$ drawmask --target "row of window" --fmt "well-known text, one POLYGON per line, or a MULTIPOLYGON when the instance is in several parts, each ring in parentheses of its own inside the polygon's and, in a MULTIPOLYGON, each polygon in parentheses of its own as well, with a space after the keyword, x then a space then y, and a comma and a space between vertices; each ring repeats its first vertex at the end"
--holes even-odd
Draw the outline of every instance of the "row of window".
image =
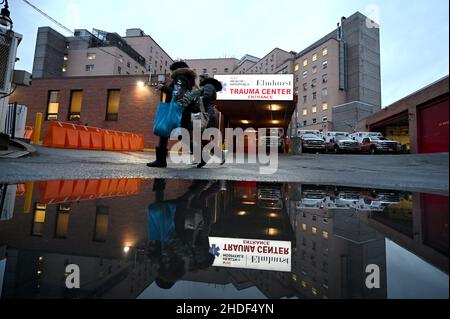
MULTIPOLYGON (((316 114, 318 110, 316 105, 313 105, 311 108, 311 113, 316 114)), ((323 103, 322 106, 322 111, 327 111, 328 109, 328 103, 323 103)), ((302 111, 302 115, 305 116, 309 115, 308 114, 308 110, 305 106, 302 111)))
MULTIPOLYGON (((318 58, 318 53, 314 53, 311 58, 312 63, 313 62, 316 62, 318 58)), ((326 47, 322 49, 322 56, 324 57, 328 55, 328 48, 326 47)), ((308 58, 305 58, 302 63, 303 67, 307 67, 308 65, 308 58)), ((327 68, 328 61, 324 61, 322 64, 323 68, 327 68)), ((296 64, 294 68, 294 71, 298 71, 300 67, 299 64, 296 64)), ((314 65, 313 68, 315 67, 314 65)))
MULTIPOLYGON (((205 69, 202 69, 202 74, 204 75, 209 74, 207 68, 203 68, 205 69)), ((216 74, 218 73, 218 69, 217 68, 213 68, 212 70, 212 74, 216 74)), ((223 73, 229 73, 229 68, 224 68, 223 71, 223 73)), ((197 69, 193 69, 194 72, 197 72, 197 69)))
MULTIPOLYGON (((109 216, 109 207, 105 206, 97 206, 94 230, 93 241, 100 242, 106 241, 108 232, 109 216)), ((68 235, 70 212, 70 206, 66 205, 58 205, 57 208, 56 220, 54 233, 54 237, 60 239, 65 239, 68 235)), ((43 236, 44 232, 44 227, 46 219, 47 209, 47 204, 35 203, 33 222, 31 232, 31 236, 43 236)))
MULTIPOLYGON (((105 121, 118 121, 118 116, 120 101, 120 90, 116 89, 111 89, 107 91, 107 99, 105 121)), ((71 90, 70 99, 68 118, 69 121, 79 121, 81 117, 81 113, 83 98, 83 90, 71 90)), ((61 93, 59 90, 49 91, 47 105, 46 120, 58 120, 60 103, 61 93)))
MULTIPOLYGON (((322 123, 324 123, 328 122, 328 118, 329 117, 325 116, 323 117, 322 118, 322 123)), ((316 124, 318 123, 317 118, 313 118, 311 122, 313 122, 310 124, 316 124)), ((305 126, 309 125, 307 120, 304 120, 303 122, 303 126, 305 126)))
MULTIPOLYGON (((322 98, 324 98, 328 97, 328 90, 327 88, 323 88, 321 92, 322 98)), ((308 99, 307 95, 304 95, 303 94, 302 99, 303 104, 306 104, 308 100, 308 99)), ((312 100, 315 101, 317 100, 317 92, 313 92, 312 95, 312 100)), ((297 91, 296 91, 297 93, 299 92, 297 91)))

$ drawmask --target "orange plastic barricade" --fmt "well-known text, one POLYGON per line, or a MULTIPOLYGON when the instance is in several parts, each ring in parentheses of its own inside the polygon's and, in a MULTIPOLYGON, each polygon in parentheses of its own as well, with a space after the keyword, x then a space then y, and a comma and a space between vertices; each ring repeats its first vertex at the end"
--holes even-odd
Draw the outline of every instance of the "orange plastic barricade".
POLYGON ((78 126, 77 124, 77 128, 79 132, 79 148, 82 149, 90 149, 91 147, 91 142, 90 144, 91 138, 90 136, 91 134, 86 126, 78 126))
POLYGON ((78 131, 75 124, 70 123, 66 123, 62 122, 61 124, 65 129, 66 127, 66 132, 65 147, 68 148, 78 148, 79 142, 79 136, 78 131))
POLYGON ((140 185, 141 179, 127 179, 125 188, 126 194, 135 194, 140 192, 140 185))
POLYGON ((43 145, 49 147, 54 147, 63 148, 65 147, 66 129, 60 122, 56 121, 51 121, 53 122, 50 122, 47 130, 46 135, 43 140, 43 145))
POLYGON ((143 151, 144 149, 144 137, 143 135, 139 135, 139 146, 138 150, 143 151))
POLYGON ((86 180, 75 180, 74 183, 74 187, 71 195, 69 199, 69 201, 76 201, 80 200, 83 195, 85 194, 86 184, 86 180))
POLYGON ((96 150, 102 150, 103 148, 104 139, 103 136, 104 135, 103 130, 100 129, 95 127, 88 127, 88 131, 90 132, 90 139, 91 149, 96 150))
POLYGON ((89 200, 94 199, 98 196, 98 192, 100 181, 101 180, 87 180, 85 190, 83 195, 81 198, 81 200, 89 200))
POLYGON ((16 196, 22 196, 26 193, 26 189, 25 184, 17 184, 16 191, 16 196))
POLYGON ((140 139, 139 135, 135 134, 131 134, 130 141, 130 150, 132 151, 136 151, 140 150, 140 139))
POLYGON ((59 196, 59 193, 61 181, 57 180, 55 181, 44 181, 40 182, 39 187, 40 196, 41 202, 46 202, 51 201, 55 199, 59 196))
POLYGON ((109 185, 107 193, 108 196, 112 196, 117 194, 117 188, 119 183, 119 179, 111 179, 109 185))
POLYGON ((122 149, 122 140, 121 135, 117 132, 114 131, 112 132, 113 136, 113 150, 117 151, 121 151, 122 149))
POLYGON ((121 136, 122 146, 122 150, 125 151, 129 151, 130 149, 130 138, 131 134, 124 132, 119 132, 119 133, 121 136))
POLYGON ((25 126, 24 137, 24 138, 28 140, 32 140, 34 135, 34 128, 30 126, 25 126))
POLYGON ((113 131, 103 130, 103 150, 114 150, 113 137, 113 131))
POLYGON ((126 186, 127 180, 125 179, 120 179, 117 188, 116 195, 125 195, 126 193, 126 186))
POLYGON ((98 190, 97 194, 99 198, 108 196, 109 194, 109 188, 110 180, 108 179, 101 179, 99 183, 98 190))

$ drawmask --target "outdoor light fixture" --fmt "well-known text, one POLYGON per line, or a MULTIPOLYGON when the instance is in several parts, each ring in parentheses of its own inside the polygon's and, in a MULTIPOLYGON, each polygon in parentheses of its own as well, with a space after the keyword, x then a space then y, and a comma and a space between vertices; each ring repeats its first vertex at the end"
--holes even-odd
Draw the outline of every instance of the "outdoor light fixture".
POLYGON ((130 251, 131 247, 129 246, 125 246, 123 249, 124 253, 128 253, 130 251))
POLYGON ((281 122, 278 120, 272 120, 272 122, 271 120, 272 124, 278 124, 281 122))
POLYGON ((239 216, 243 216, 247 215, 247 212, 245 211, 239 211, 238 214, 239 216))
POLYGON ((247 120, 241 120, 241 123, 244 124, 248 124, 251 123, 247 120))
POLYGON ((282 106, 277 104, 273 104, 269 105, 268 109, 271 111, 278 111, 282 110, 282 106))
POLYGON ((0 24, 6 27, 8 27, 12 26, 13 23, 11 18, 10 17, 10 13, 8 3, 8 1, 6 0, 5 0, 0 3, 5 5, 4 6, 1 10, 0 15, 0 24))
POLYGON ((139 81, 135 84, 140 88, 146 87, 145 86, 145 82, 143 81, 139 81))

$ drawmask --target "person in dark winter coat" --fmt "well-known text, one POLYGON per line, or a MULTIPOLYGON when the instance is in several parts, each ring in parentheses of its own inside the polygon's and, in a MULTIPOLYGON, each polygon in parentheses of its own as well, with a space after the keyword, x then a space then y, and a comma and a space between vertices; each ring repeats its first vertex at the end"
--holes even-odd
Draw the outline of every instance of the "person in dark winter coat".
MULTIPOLYGON (((209 115, 209 120, 207 128, 217 128, 218 126, 216 122, 217 112, 215 105, 216 105, 217 96, 217 92, 220 92, 222 89, 222 84, 217 80, 213 78, 206 77, 201 79, 200 86, 200 93, 203 99, 203 103, 206 111, 209 115)), ((202 155, 201 162, 196 166, 200 169, 206 165, 202 155)), ((211 141, 202 141, 202 152, 204 147, 211 141)), ((224 157, 222 153, 222 165, 224 162, 224 157)))
POLYGON ((158 275, 155 281, 160 288, 169 289, 188 272, 209 268, 214 263, 214 256, 209 251, 209 234, 213 213, 212 206, 208 205, 209 199, 220 191, 220 186, 217 182, 201 181, 194 181, 185 194, 177 199, 164 201, 165 180, 155 179, 154 188, 157 200, 148 207, 148 237, 147 254, 150 259, 157 261, 158 266, 158 275))
MULTIPOLYGON (((195 81, 197 76, 195 72, 189 68, 187 64, 183 61, 179 61, 174 63, 170 66, 172 82, 168 85, 160 85, 158 87, 162 93, 162 97, 165 97, 163 102, 168 103, 172 101, 179 102, 184 102, 183 98, 186 93, 190 92, 195 85, 195 81)), ((156 160, 146 165, 149 167, 167 167, 167 149, 169 137, 160 137, 159 140, 158 146, 155 147, 156 156, 156 160)), ((185 104, 185 110, 182 119, 182 126, 184 122, 186 122, 185 118, 190 116, 190 106, 185 104)))

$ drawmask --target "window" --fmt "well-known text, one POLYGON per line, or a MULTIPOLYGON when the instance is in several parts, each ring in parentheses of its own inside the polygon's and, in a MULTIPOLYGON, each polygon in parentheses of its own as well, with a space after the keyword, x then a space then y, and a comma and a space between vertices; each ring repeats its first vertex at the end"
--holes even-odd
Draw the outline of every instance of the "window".
POLYGON ((58 118, 58 113, 60 101, 60 91, 49 91, 47 109, 46 120, 57 120, 58 118))
POLYGON ((213 68, 212 71, 213 74, 216 74, 217 72, 217 68, 213 68))
POLYGON ((88 60, 95 60, 96 58, 96 54, 94 53, 88 53, 87 56, 88 60))
POLYGON ((314 55, 313 53, 312 60, 313 62, 317 61, 317 53, 315 53, 314 55))
POLYGON ((313 79, 311 83, 311 87, 313 88, 317 86, 317 79, 313 79))
POLYGON ((62 239, 67 237, 69 222, 69 217, 70 207, 68 206, 63 205, 59 205, 57 213, 56 222, 55 234, 55 238, 60 238, 62 239))
POLYGON ((317 98, 317 92, 313 92, 312 95, 313 100, 316 100, 317 98))
POLYGON ((323 103, 322 106, 322 110, 324 111, 328 110, 328 103, 323 103))
POLYGON ((298 95, 299 91, 297 87, 294 91, 294 94, 297 95, 298 95))
POLYGON ((323 83, 327 83, 328 81, 328 76, 329 75, 326 74, 322 75, 322 81, 323 83))
POLYGON ((317 113, 317 106, 312 106, 312 113, 317 113))
POLYGON ((64 54, 64 61, 67 61, 68 59, 68 54, 64 54))
POLYGON ((303 67, 306 67, 308 65, 308 61, 309 60, 305 59, 303 61, 303 67))
POLYGON ((323 48, 322 52, 322 56, 327 56, 328 54, 328 48, 326 47, 324 48, 323 48))
POLYGON ((317 72, 317 66, 313 66, 312 69, 312 74, 316 74, 317 72))
POLYGON ((62 72, 65 73, 67 70, 67 66, 65 63, 62 68, 62 72))
POLYGON ((306 224, 302 224, 302 230, 306 232, 307 230, 307 225, 306 224))
POLYGON ((229 68, 224 68, 224 73, 228 73, 229 72, 229 68))
POLYGON ((65 44, 65 48, 68 49, 70 48, 70 42, 66 42, 65 44))
POLYGON ((307 116, 308 112, 307 108, 303 108, 303 114, 302 112, 303 116, 307 116))
POLYGON ((303 97, 303 103, 306 103, 307 101, 307 97, 305 94, 303 97))
POLYGON ((307 120, 303 121, 303 126, 307 126, 307 121, 305 121, 307 120))
POLYGON ((34 211, 33 221, 32 228, 32 235, 35 236, 42 236, 43 234, 43 230, 45 222, 46 212, 46 208, 47 208, 45 204, 36 203, 34 211))
POLYGON ((299 69, 299 64, 295 64, 294 71, 298 71, 299 69))
POLYGON ((307 89, 307 83, 303 83, 302 85, 303 87, 303 91, 306 91, 307 89))
POLYGON ((317 295, 318 293, 316 288, 312 288, 312 290, 311 290, 313 295, 317 295))
POLYGON ((299 78, 298 74, 295 78, 295 82, 298 83, 299 82, 299 78))
POLYGON ((312 227, 312 234, 315 235, 317 234, 317 228, 316 227, 312 227))
POLYGON ((119 65, 118 67, 118 74, 121 75, 122 73, 122 69, 119 65))
POLYGON ((327 116, 325 116, 322 118, 322 122, 326 123, 328 120, 327 116))
POLYGON ((108 90, 107 105, 106 121, 116 121, 118 120, 118 116, 120 100, 120 90, 108 90))
POLYGON ((93 240, 98 242, 102 242, 106 241, 107 237, 109 220, 109 207, 107 206, 97 206, 96 210, 95 229, 94 238, 93 240))
POLYGON ((306 78, 308 73, 309 72, 305 71, 303 73, 303 78, 306 78))
POLYGON ((317 119, 315 118, 312 120, 313 124, 316 124, 317 123, 317 119))
POLYGON ((324 69, 327 69, 328 65, 328 61, 324 61, 322 64, 322 68, 324 69))
POLYGON ((323 231, 322 234, 324 239, 328 239, 329 237, 329 233, 327 231, 323 231))
POLYGON ((90 72, 94 70, 94 65, 92 64, 88 64, 90 65, 86 65, 85 68, 86 72, 90 72))
POLYGON ((69 113, 68 117, 69 121, 78 120, 80 120, 81 111, 83 95, 83 91, 81 90, 72 90, 71 92, 71 96, 69 109, 69 113))
POLYGON ((327 88, 323 88, 322 91, 322 97, 327 97, 328 96, 328 92, 327 88))
POLYGON ((307 287, 307 283, 306 282, 302 280, 301 283, 302 287, 305 288, 307 287))
MULTIPOLYGON (((128 60, 127 62, 127 67, 130 68, 131 66, 131 64, 128 60)), ((155 67, 157 63, 157 62, 156 60, 155 63, 155 67)))
POLYGON ((207 74, 207 69, 203 69, 203 74, 207 74))

